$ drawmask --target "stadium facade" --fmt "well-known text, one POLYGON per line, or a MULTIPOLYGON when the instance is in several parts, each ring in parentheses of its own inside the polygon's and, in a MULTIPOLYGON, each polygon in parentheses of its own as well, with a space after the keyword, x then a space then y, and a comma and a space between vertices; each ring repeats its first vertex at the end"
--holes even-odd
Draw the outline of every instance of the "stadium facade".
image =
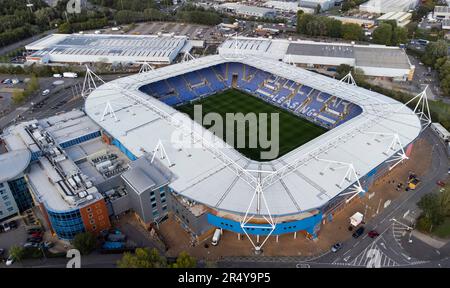
MULTIPOLYGON (((239 57, 229 54, 220 54, 171 65, 109 82, 92 91, 86 100, 84 111, 73 111, 48 118, 20 123, 5 130, 1 138, 8 153, 21 153, 25 158, 13 174, 4 176, 2 181, 23 178, 35 205, 39 206, 53 232, 60 238, 70 240, 78 233, 88 231, 97 233, 110 227, 110 219, 132 210, 141 223, 148 227, 164 221, 169 213, 178 218, 193 236, 200 239, 207 236, 215 227, 241 234, 262 236, 301 233, 312 239, 317 237, 322 224, 332 219, 334 213, 351 200, 364 195, 373 181, 406 159, 422 128, 420 120, 412 110, 389 97, 272 59, 250 55, 239 57), (249 159, 185 115, 179 113, 175 107, 231 88, 239 89, 254 97, 325 128, 327 132, 278 158, 262 162, 249 159), (174 136, 187 137, 194 146, 177 146, 174 136)), ((1 159, 11 159, 4 155, 1 159)))

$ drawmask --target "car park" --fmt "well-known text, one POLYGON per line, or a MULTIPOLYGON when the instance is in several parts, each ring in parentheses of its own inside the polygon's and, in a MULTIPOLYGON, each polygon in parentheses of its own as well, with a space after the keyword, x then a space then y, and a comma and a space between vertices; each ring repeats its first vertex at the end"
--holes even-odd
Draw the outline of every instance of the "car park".
POLYGON ((363 228, 365 227, 359 227, 352 235, 352 237, 356 239, 357 238, 361 236, 363 234, 365 229, 363 228))
POLYGON ((436 182, 437 185, 443 187, 447 186, 446 185, 446 183, 440 180, 436 182))

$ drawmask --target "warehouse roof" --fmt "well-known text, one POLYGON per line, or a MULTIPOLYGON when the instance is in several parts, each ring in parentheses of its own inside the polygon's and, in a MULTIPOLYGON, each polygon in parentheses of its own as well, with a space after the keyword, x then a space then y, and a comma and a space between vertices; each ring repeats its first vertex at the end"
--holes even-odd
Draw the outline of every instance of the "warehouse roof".
POLYGON ((287 50, 287 54, 296 55, 318 56, 325 57, 354 58, 354 50, 352 46, 345 45, 335 45, 323 43, 290 43, 287 50))
POLYGON ((53 34, 43 38, 24 47, 28 50, 36 51, 29 58, 37 58, 47 56, 56 57, 64 55, 71 56, 74 62, 79 61, 76 56, 88 56, 98 61, 102 58, 124 59, 122 61, 164 61, 171 62, 182 49, 182 48, 188 44, 188 40, 186 36, 175 36, 167 34, 159 35, 129 35, 87 34, 53 34))
POLYGON ((354 48, 354 52, 356 64, 357 67, 371 67, 390 68, 405 69, 409 69, 411 65, 408 58, 405 54, 403 50, 399 49, 380 48, 370 47, 363 47, 359 46, 354 48))

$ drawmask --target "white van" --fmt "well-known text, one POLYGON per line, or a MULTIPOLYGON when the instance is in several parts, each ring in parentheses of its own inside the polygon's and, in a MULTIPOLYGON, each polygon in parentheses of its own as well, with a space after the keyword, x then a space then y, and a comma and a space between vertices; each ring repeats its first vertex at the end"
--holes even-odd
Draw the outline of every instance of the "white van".
POLYGON ((216 229, 212 238, 212 240, 211 244, 214 246, 218 245, 222 232, 222 230, 218 228, 219 229, 216 229))

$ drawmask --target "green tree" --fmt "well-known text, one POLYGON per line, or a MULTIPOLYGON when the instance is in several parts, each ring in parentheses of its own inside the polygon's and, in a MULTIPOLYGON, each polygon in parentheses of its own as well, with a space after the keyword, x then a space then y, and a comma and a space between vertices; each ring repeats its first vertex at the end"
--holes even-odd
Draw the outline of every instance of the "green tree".
POLYGON ((10 247, 9 251, 9 255, 16 261, 21 261, 25 255, 25 249, 23 247, 17 246, 16 245, 11 247, 10 247))
POLYGON ((378 44, 387 45, 391 45, 392 35, 392 27, 390 24, 386 23, 382 23, 374 30, 372 34, 373 40, 374 43, 378 44))
POLYGON ((94 234, 90 232, 84 232, 82 233, 76 234, 73 240, 73 246, 80 251, 81 254, 86 255, 90 254, 95 248, 97 242, 96 238, 94 234))
POLYGON ((402 27, 395 27, 393 31, 391 43, 393 45, 406 44, 408 40, 408 30, 402 27))
POLYGON ((425 49, 425 51, 421 59, 423 63, 430 66, 434 66, 436 62, 439 58, 447 56, 448 52, 448 46, 445 40, 437 40, 439 41, 429 43, 425 49))
POLYGON ((347 40, 361 40, 363 37, 363 32, 362 28, 358 24, 350 23, 346 23, 342 25, 342 38, 346 39, 347 40))
POLYGON ((70 23, 66 22, 63 23, 58 26, 58 31, 59 33, 68 34, 72 33, 72 28, 70 23))
POLYGON ((337 38, 341 38, 342 36, 342 22, 338 20, 330 18, 328 18, 329 20, 327 23, 328 36, 330 37, 337 38))
POLYGON ((176 262, 171 265, 172 268, 196 268, 197 264, 197 260, 193 257, 191 256, 187 253, 183 251, 178 256, 176 262))
POLYGON ((118 261, 117 266, 120 268, 163 268, 167 267, 167 262, 164 256, 160 256, 159 252, 155 248, 151 249, 147 248, 137 248, 134 254, 130 253, 124 253, 122 259, 118 261))
POLYGON ((433 194, 427 194, 423 196, 417 204, 417 205, 422 211, 422 215, 430 220, 433 225, 439 225, 444 219, 441 208, 439 196, 437 194, 431 193, 433 194))

